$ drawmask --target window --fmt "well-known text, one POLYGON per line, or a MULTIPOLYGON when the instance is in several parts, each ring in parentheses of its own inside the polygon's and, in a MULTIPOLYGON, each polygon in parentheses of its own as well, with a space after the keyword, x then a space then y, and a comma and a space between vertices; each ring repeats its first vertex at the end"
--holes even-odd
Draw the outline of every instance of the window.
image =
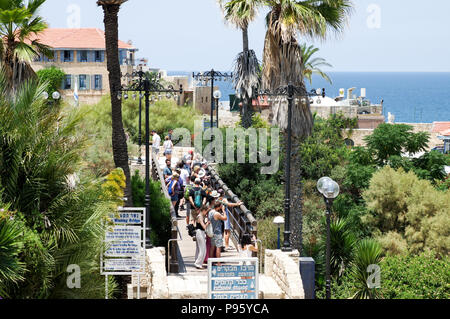
POLYGON ((63 89, 70 90, 68 89, 72 89, 72 76, 70 75, 65 75, 64 83, 63 85, 63 89))
POLYGON ((103 52, 101 51, 95 51, 95 62, 104 62, 103 56, 103 52))
POLYGON ((88 86, 87 81, 87 75, 79 75, 79 89, 82 90, 86 90, 88 89, 87 84, 88 86))
POLYGON ((102 75, 95 75, 94 78, 94 89, 97 90, 102 90, 102 75))
POLYGON ((63 52, 63 62, 72 62, 72 51, 66 50, 64 51, 63 52))
POLYGON ((88 62, 88 52, 86 51, 78 51, 79 56, 80 54, 79 58, 79 62, 88 62))

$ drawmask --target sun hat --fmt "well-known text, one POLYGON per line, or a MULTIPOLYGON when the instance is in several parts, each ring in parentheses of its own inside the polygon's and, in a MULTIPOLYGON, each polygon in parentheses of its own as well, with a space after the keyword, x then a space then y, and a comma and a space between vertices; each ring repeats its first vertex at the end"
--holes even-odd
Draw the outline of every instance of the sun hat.
POLYGON ((204 169, 200 169, 198 172, 198 176, 199 178, 203 178, 206 174, 205 170, 204 169))
POLYGON ((215 189, 210 195, 211 197, 216 198, 220 197, 220 195, 215 189))
POLYGON ((196 184, 200 184, 201 183, 201 179, 200 178, 196 178, 195 181, 196 184))

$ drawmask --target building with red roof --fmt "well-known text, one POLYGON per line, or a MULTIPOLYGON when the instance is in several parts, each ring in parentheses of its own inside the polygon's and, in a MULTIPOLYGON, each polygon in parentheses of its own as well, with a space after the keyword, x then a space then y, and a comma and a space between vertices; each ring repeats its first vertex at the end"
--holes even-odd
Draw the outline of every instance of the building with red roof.
MULTIPOLYGON (((89 103, 93 104, 98 102, 102 96, 109 93, 108 74, 106 63, 105 40, 105 36, 104 31, 96 28, 63 29, 57 28, 48 28, 43 32, 38 34, 35 39, 39 39, 40 42, 52 48, 54 55, 53 60, 43 56, 38 57, 32 62, 32 66, 35 71, 45 68, 53 66, 60 68, 67 74, 61 86, 62 94, 64 99, 75 101, 75 95, 78 96, 79 103, 89 103)), ((131 73, 135 64, 135 54, 138 50, 133 46, 131 42, 125 42, 118 40, 119 54, 119 58, 122 74, 131 73)))

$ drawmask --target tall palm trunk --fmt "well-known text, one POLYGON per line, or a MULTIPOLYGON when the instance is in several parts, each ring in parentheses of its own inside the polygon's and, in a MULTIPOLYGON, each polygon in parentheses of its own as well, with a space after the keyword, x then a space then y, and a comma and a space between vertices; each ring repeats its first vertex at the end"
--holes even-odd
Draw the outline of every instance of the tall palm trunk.
MULTIPOLYGON (((278 12, 274 11, 271 15, 268 26, 265 42, 263 62, 264 67, 263 72, 263 88, 267 89, 274 90, 281 86, 292 84, 301 89, 297 96, 307 96, 307 92, 302 77, 301 53, 300 48, 294 36, 286 37, 277 21, 278 12)), ((300 98, 298 100, 294 99, 292 113, 292 135, 290 161, 291 165, 290 174, 290 181, 291 181, 289 198, 291 203, 290 210, 291 245, 301 253, 302 249, 302 175, 300 163, 301 160, 299 151, 302 139, 311 134, 313 126, 313 118, 309 106, 309 98, 306 105, 299 104, 300 98)), ((285 145, 287 145, 288 107, 287 103, 280 102, 273 105, 273 122, 285 131, 285 145)))
POLYGON ((117 97, 116 91, 121 85, 121 74, 119 61, 118 38, 118 13, 120 9, 120 4, 103 4, 106 47, 107 63, 107 67, 109 74, 109 83, 111 95, 112 119, 112 141, 113 155, 115 166, 123 169, 126 177, 125 197, 127 198, 126 205, 133 206, 132 196, 130 171, 128 163, 128 154, 127 143, 122 120, 122 103, 117 97))
MULTIPOLYGON (((252 97, 248 96, 245 92, 242 96, 242 126, 246 129, 252 126, 253 107, 252 106, 252 97)), ((243 38, 243 54, 248 56, 249 50, 248 27, 248 26, 242 28, 243 38)), ((250 59, 246 59, 247 63, 250 59)), ((244 67, 248 68, 248 65, 244 67)))

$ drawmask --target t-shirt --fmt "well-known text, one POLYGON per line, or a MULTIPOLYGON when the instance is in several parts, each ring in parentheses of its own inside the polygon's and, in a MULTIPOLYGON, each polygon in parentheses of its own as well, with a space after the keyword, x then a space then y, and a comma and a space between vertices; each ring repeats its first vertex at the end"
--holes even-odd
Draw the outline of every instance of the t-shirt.
POLYGON ((189 176, 189 171, 188 173, 187 169, 183 168, 183 170, 182 168, 180 174, 180 178, 183 182, 183 185, 187 185, 187 180, 189 176))
POLYGON ((193 198, 192 199, 195 205, 195 193, 196 191, 201 190, 200 196, 201 194, 201 200, 203 204, 203 200, 205 196, 206 198, 206 194, 204 190, 199 187, 194 187, 189 190, 189 196, 193 198))
POLYGON ((164 149, 167 150, 171 150, 173 147, 172 141, 168 140, 164 142, 163 145, 164 149))
POLYGON ((168 175, 169 176, 173 175, 172 174, 172 169, 166 166, 163 171, 163 175, 166 176, 168 175))
POLYGON ((153 136, 152 141, 152 147, 156 149, 159 149, 160 147, 161 139, 159 135, 155 133, 153 136))

